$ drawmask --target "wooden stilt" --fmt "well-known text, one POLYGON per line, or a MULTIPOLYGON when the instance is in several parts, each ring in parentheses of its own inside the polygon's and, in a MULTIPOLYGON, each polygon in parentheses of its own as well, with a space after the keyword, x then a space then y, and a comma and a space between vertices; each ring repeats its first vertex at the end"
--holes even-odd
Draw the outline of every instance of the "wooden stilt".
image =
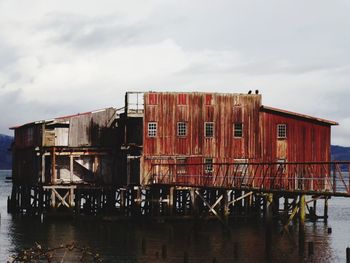
POLYGON ((305 209, 305 195, 301 195, 299 201, 299 254, 303 255, 304 254, 305 236, 305 214, 306 216, 305 209))

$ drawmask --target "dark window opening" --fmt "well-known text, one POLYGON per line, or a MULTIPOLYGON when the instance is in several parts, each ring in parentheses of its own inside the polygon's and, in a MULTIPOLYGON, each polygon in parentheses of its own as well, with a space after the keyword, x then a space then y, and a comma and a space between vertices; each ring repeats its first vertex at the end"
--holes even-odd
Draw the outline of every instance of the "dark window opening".
POLYGON ((155 122, 149 122, 148 125, 148 137, 156 137, 157 135, 157 123, 155 122))
POLYGON ((177 134, 178 136, 182 136, 183 137, 187 135, 187 123, 185 122, 178 122, 177 127, 177 134))
POLYGON ((235 123, 234 126, 234 137, 243 137, 243 124, 241 123, 235 123))
POLYGON ((205 137, 214 137, 214 123, 212 122, 206 122, 205 125, 205 137))

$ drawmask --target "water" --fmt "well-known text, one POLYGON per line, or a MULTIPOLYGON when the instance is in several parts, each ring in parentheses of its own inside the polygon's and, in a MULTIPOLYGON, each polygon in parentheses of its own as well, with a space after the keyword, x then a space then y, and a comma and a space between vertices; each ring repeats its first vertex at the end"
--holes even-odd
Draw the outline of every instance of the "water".
MULTIPOLYGON (((138 262, 142 263, 173 262, 184 262, 184 254, 187 254, 189 263, 210 262, 314 262, 345 262, 346 255, 345 253, 346 247, 350 245, 350 199, 342 198, 332 198, 329 202, 329 220, 327 226, 321 221, 316 223, 306 222, 306 242, 314 241, 314 256, 309 259, 306 243, 304 256, 299 256, 297 242, 297 226, 291 227, 290 236, 281 233, 281 225, 274 226, 272 234, 272 260, 265 260, 264 223, 243 221, 230 224, 231 234, 216 221, 208 221, 195 224, 189 221, 163 222, 150 222, 110 221, 87 218, 79 221, 72 219, 53 219, 45 218, 43 222, 38 218, 12 216, 6 213, 6 201, 11 189, 11 183, 5 182, 5 177, 10 175, 10 171, 0 171, 0 210, 1 214, 0 237, 0 254, 1 262, 6 262, 9 256, 21 250, 33 247, 37 241, 44 247, 54 247, 74 241, 81 246, 90 246, 100 254, 104 262, 116 262, 125 263, 138 262), (327 233, 327 227, 332 227, 332 234, 327 233), (162 258, 162 247, 166 254, 166 258, 162 258)), ((67 259, 63 262, 77 262, 67 259)))

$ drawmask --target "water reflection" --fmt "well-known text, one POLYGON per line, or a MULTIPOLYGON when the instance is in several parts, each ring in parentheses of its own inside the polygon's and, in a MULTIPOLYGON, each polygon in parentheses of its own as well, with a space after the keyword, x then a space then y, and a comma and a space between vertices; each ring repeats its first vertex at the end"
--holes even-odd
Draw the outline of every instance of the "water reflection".
MULTIPOLYGON (((54 247, 74 241, 81 246, 90 246, 101 254, 105 262, 130 262, 151 263, 160 262, 165 263, 186 262, 190 263, 209 262, 306 262, 345 262, 345 247, 349 246, 350 228, 347 223, 350 216, 350 211, 347 199, 332 199, 330 210, 329 226, 320 221, 316 223, 307 222, 306 227, 305 252, 304 256, 299 256, 298 249, 298 229, 296 224, 290 228, 290 235, 281 234, 282 228, 279 224, 275 224, 272 229, 272 248, 271 259, 266 259, 265 252, 265 226, 263 222, 249 221, 244 220, 231 222, 229 231, 216 221, 187 221, 157 222, 144 219, 140 221, 113 221, 86 217, 81 219, 63 218, 44 218, 43 223, 40 217, 13 216, 6 214, 6 199, 12 184, 0 184, 0 207, 1 211, 0 240, 0 257, 6 259, 11 254, 22 249, 31 247, 37 242, 46 247, 54 247), (308 257, 307 242, 314 241, 314 254, 312 258, 308 257), (330 225, 333 229, 333 234, 328 234, 327 229, 330 225)), ((4 173, 0 173, 0 181, 4 177, 4 173)))
MULTIPOLYGON (((189 262, 296 262, 303 262, 308 259, 308 253, 306 249, 304 258, 298 255, 297 238, 297 227, 292 228, 289 236, 285 234, 281 234, 282 228, 277 225, 273 228, 272 241, 272 257, 269 261, 265 255, 264 224, 251 222, 231 222, 230 227, 230 232, 216 221, 205 221, 195 222, 191 221, 163 222, 153 222, 149 221, 137 222, 120 221, 116 222, 108 222, 101 220, 59 220, 48 219, 40 224, 40 219, 22 218, 12 219, 12 225, 9 232, 11 239, 10 247, 19 249, 32 246, 36 242, 49 247, 53 247, 71 242, 73 240, 82 246, 89 246, 95 249, 102 255, 105 262, 186 262, 186 256, 189 262)), ((333 253, 331 249, 326 227, 321 223, 308 224, 306 230, 307 234, 306 242, 313 241, 315 248, 314 262, 331 262, 333 253)))

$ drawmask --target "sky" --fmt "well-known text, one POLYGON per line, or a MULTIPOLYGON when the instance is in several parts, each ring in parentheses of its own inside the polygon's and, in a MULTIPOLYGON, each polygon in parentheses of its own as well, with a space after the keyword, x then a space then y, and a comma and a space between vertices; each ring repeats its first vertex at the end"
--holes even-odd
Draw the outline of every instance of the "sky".
POLYGON ((67 1, 33 0, 29 1, 15 0, 0 0, 0 133, 12 134, 8 127, 33 121, 108 107, 122 107, 125 91, 198 91, 244 93, 258 89, 263 96, 263 104, 336 121, 341 124, 332 128, 332 143, 350 147, 350 0, 244 0, 240 1, 230 0, 140 0, 136 1, 102 0, 97 1, 81 0, 67 1))

